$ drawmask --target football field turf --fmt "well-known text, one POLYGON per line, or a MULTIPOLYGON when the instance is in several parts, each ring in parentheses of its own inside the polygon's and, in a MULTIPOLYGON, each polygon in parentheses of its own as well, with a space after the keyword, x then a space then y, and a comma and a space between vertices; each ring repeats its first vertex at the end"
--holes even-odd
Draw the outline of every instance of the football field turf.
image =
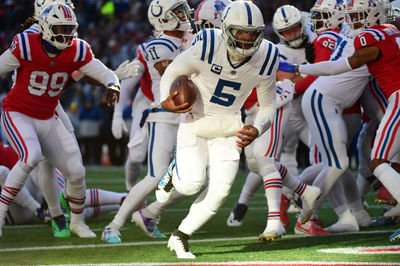
MULTIPOLYGON (((293 229, 296 219, 295 214, 289 214, 291 224, 286 229, 286 236, 271 242, 260 242, 257 237, 265 228, 267 215, 265 198, 261 188, 251 203, 242 227, 226 227, 226 220, 239 195, 246 176, 245 172, 240 172, 228 198, 217 214, 190 238, 190 245, 197 258, 193 260, 179 260, 167 249, 167 239, 150 239, 134 224, 128 221, 121 231, 122 244, 107 244, 100 239, 102 230, 112 219, 115 214, 107 214, 86 222, 97 235, 97 239, 81 239, 75 236, 64 239, 55 239, 52 235, 50 227, 37 221, 31 225, 17 226, 6 226, 3 230, 3 236, 0 240, 0 265, 45 264, 101 264, 170 265, 192 264, 205 265, 216 265, 220 264, 231 265, 344 265, 400 265, 400 242, 392 243, 388 241, 388 236, 397 229, 400 225, 380 226, 363 229, 357 233, 310 237, 294 235, 293 229)), ((124 191, 124 177, 122 169, 87 169, 87 187, 111 190, 120 192, 124 191)), ((186 215, 190 204, 195 199, 194 197, 169 209, 162 215, 159 227, 160 231, 169 235, 186 215)), ((326 226, 336 222, 336 214, 325 204, 320 213, 320 217, 326 226)), ((382 213, 382 207, 374 203, 373 193, 370 193, 367 200, 369 204, 369 213, 374 219, 382 213)), ((155 200, 154 192, 148 197, 148 202, 155 200)))

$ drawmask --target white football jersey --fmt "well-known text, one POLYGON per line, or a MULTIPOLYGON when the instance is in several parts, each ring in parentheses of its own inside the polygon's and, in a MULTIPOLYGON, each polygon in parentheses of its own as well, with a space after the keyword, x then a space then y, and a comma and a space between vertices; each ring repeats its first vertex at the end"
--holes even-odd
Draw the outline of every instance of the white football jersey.
POLYGON ((280 43, 276 45, 278 47, 280 55, 279 56, 280 61, 285 61, 289 62, 293 64, 301 65, 302 64, 306 64, 305 52, 305 48, 299 48, 295 49, 288 46, 282 43, 280 43))
POLYGON ((146 59, 148 67, 152 82, 152 90, 154 97, 154 101, 152 104, 152 108, 156 107, 159 108, 160 106, 160 82, 161 76, 157 69, 156 70, 154 66, 155 64, 164 60, 172 60, 179 54, 183 51, 182 39, 173 37, 163 34, 156 38, 151 40, 147 43, 146 50, 146 59))
MULTIPOLYGON (((369 73, 366 65, 363 66, 348 72, 342 74, 331 76, 320 76, 311 86, 318 89, 323 95, 327 96, 337 103, 340 107, 346 108, 351 107, 359 98, 368 82, 370 74, 369 73)), ((342 32, 339 35, 335 48, 330 58, 330 61, 338 60, 339 58, 351 56, 354 52, 353 37, 342 32)))
MULTIPOLYGON (((229 57, 226 46, 219 29, 213 29, 209 30, 203 30, 196 36, 191 49, 181 56, 188 56, 196 67, 196 71, 192 77, 193 82, 196 84, 200 92, 201 98, 198 98, 193 106, 192 113, 212 115, 231 115, 239 112, 245 101, 254 87, 258 88, 266 84, 271 83, 270 79, 275 79, 276 68, 278 61, 279 52, 275 45, 265 39, 256 53, 251 57, 234 66, 229 57)), ((275 85, 272 90, 275 92, 275 85)))

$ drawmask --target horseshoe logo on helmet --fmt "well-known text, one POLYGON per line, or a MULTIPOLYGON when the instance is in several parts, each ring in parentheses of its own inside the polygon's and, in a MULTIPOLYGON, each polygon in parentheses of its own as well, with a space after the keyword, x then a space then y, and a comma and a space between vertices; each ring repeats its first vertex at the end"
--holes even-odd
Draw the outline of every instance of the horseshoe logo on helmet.
POLYGON ((153 8, 155 5, 151 5, 151 12, 154 17, 159 17, 162 13, 162 7, 158 4, 158 0, 156 3, 156 4, 159 8, 159 12, 158 13, 154 13, 153 8))

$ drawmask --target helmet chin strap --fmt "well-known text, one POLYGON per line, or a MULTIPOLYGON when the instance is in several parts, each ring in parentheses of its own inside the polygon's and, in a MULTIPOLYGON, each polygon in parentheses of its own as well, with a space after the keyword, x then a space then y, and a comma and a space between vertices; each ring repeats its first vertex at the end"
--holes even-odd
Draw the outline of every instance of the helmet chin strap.
POLYGON ((44 46, 48 52, 58 54, 62 52, 63 51, 58 49, 47 41, 43 39, 43 42, 44 46))

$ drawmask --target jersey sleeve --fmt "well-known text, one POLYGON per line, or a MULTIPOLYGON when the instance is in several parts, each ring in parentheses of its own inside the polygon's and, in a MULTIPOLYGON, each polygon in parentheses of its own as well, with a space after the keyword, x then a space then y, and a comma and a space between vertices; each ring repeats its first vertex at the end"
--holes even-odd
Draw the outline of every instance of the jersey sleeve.
POLYGON ((325 32, 321 34, 314 40, 315 54, 315 59, 314 63, 325 61, 329 60, 332 53, 336 46, 337 40, 337 36, 335 33, 331 32, 325 32))
POLYGON ((15 35, 9 49, 12 54, 19 60, 17 61, 26 60, 31 60, 31 52, 29 40, 28 35, 25 33, 20 33, 16 35, 15 35))
POLYGON ((355 50, 357 50, 363 47, 372 46, 374 46, 378 41, 383 40, 384 37, 383 33, 382 33, 377 30, 366 30, 357 35, 356 38, 354 40, 354 46, 355 50))
POLYGON ((85 65, 94 59, 94 55, 89 44, 85 41, 81 39, 75 38, 74 40, 76 45, 76 49, 75 53, 74 62, 80 62, 81 66, 83 66, 85 65))
POLYGON ((217 31, 213 29, 203 29, 195 36, 192 45, 191 49, 193 54, 192 55, 195 60, 199 60, 209 62, 207 63, 211 64, 214 54, 215 49, 216 51, 216 46, 218 42, 219 41, 215 40, 222 37, 217 33, 217 31))
POLYGON ((166 39, 158 38, 160 39, 154 39, 148 42, 145 51, 147 57, 147 61, 150 62, 155 63, 160 62, 164 60, 173 60, 175 57, 179 48, 173 43, 170 41, 166 41, 166 39))

